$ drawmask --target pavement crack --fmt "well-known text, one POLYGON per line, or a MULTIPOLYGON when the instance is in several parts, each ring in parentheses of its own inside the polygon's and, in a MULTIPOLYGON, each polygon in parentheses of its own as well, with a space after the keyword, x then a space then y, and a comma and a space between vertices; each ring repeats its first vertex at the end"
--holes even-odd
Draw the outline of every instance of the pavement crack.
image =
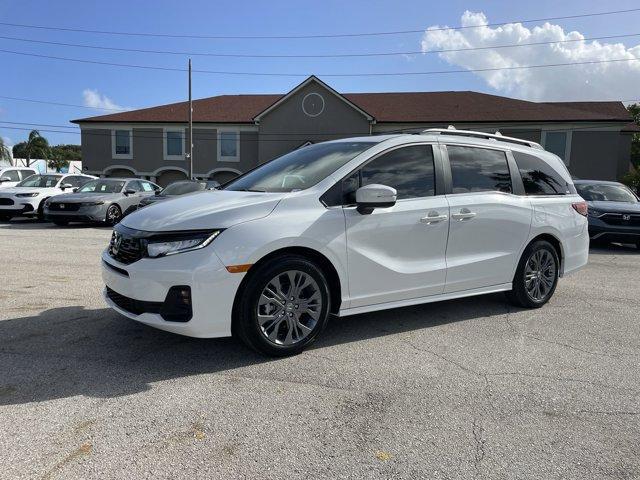
POLYGON ((472 432, 474 440, 475 445, 474 460, 474 465, 476 469, 479 469, 481 463, 484 458, 486 453, 485 448, 486 440, 484 437, 484 428, 474 419, 472 423, 472 432))

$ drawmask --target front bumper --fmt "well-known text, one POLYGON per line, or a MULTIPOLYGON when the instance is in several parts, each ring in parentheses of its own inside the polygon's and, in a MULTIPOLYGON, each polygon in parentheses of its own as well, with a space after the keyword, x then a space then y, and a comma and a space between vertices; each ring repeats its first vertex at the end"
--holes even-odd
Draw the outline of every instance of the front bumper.
POLYGON ((177 286, 188 286, 191 292, 192 318, 186 322, 167 321, 158 313, 149 312, 137 313, 127 310, 113 301, 105 288, 104 295, 105 300, 110 307, 126 317, 163 330, 192 337, 209 338, 229 336, 231 332, 231 321, 233 305, 236 293, 244 274, 232 274, 228 272, 210 246, 200 250, 154 259, 145 258, 128 265, 117 262, 105 250, 102 255, 102 278, 107 288, 131 300, 156 304, 164 302, 170 289, 177 286))
POLYGON ((107 205, 102 205, 82 206, 76 211, 70 211, 52 210, 45 206, 44 211, 45 219, 50 220, 56 219, 71 222, 102 222, 106 221, 106 211, 107 205))
POLYGON ((10 205, 0 205, 0 214, 12 216, 27 215, 35 215, 40 204, 41 198, 37 197, 13 197, 13 196, 8 198, 14 203, 10 205))
POLYGON ((630 243, 637 243, 640 239, 640 226, 636 225, 611 225, 597 218, 589 218, 589 235, 592 240, 598 240, 611 242, 630 243))

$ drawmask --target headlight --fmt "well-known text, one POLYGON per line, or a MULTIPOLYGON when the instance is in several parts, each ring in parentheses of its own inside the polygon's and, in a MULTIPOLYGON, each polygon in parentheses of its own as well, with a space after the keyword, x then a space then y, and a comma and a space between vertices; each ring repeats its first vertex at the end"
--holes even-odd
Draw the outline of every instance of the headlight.
POLYGON ((96 201, 92 202, 81 202, 81 206, 96 206, 104 204, 104 201, 96 201))
POLYGON ((34 192, 30 193, 20 193, 16 194, 16 197, 35 197, 39 195, 39 193, 37 192, 34 192))
POLYGON ((604 215, 604 213, 600 211, 590 208, 588 208, 588 216, 598 218, 604 215))
POLYGON ((147 257, 156 258, 195 250, 203 248, 210 244, 219 234, 220 230, 204 231, 187 232, 175 234, 169 234, 165 236, 159 236, 156 238, 150 238, 145 240, 147 257))

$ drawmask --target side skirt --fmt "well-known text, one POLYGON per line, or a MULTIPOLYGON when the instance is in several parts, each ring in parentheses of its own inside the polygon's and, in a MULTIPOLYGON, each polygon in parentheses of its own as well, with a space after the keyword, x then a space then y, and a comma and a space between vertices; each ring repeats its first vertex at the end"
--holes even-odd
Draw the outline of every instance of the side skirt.
POLYGON ((409 299, 357 307, 345 309, 341 309, 338 315, 340 317, 383 310, 436 302, 487 294, 512 290, 512 283, 505 283, 486 287, 449 293, 409 299))

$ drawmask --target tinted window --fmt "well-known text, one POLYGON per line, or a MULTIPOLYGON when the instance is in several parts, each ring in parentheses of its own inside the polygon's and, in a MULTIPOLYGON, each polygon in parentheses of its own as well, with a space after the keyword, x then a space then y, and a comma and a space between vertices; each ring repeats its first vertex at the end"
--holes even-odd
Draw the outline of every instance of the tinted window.
POLYGON ((205 184, 200 182, 177 182, 168 186, 163 190, 162 195, 165 196, 175 196, 202 190, 205 188, 205 184))
POLYGON ((433 152, 431 145, 415 145, 397 149, 382 155, 365 165, 361 170, 361 186, 372 184, 380 184, 389 186, 397 189, 397 199, 431 196, 435 195, 435 186, 433 152))
POLYGON ((224 190, 243 191, 286 192, 297 190, 302 190, 313 186, 344 165, 359 154, 376 145, 377 140, 370 141, 322 143, 301 148, 269 162, 226 184, 224 190))
POLYGON ((25 179, 32 175, 34 175, 38 173, 34 170, 22 170, 21 173, 22 179, 25 179))
POLYGON ((533 155, 514 151, 513 154, 521 176, 524 186, 526 195, 563 195, 569 193, 567 182, 549 165, 541 159, 533 155))
POLYGON ((8 178, 13 182, 20 182, 20 178, 17 170, 9 170, 4 172, 0 175, 0 176, 4 178, 8 178))
POLYGON ((605 201, 631 203, 638 203, 638 200, 634 194, 626 187, 622 185, 608 184, 577 184, 576 187, 578 194, 587 201, 605 201))
POLYGON ((64 179, 62 183, 65 184, 69 184, 73 187, 77 187, 82 185, 87 182, 91 178, 80 176, 69 176, 64 179))
POLYGON ((512 192, 511 180, 505 153, 500 151, 473 147, 447 146, 452 175, 453 193, 461 193, 491 191, 512 192))
POLYGON ((127 189, 129 189, 133 190, 137 192, 141 192, 142 191, 142 187, 141 182, 137 181, 130 181, 127 185, 127 189))

